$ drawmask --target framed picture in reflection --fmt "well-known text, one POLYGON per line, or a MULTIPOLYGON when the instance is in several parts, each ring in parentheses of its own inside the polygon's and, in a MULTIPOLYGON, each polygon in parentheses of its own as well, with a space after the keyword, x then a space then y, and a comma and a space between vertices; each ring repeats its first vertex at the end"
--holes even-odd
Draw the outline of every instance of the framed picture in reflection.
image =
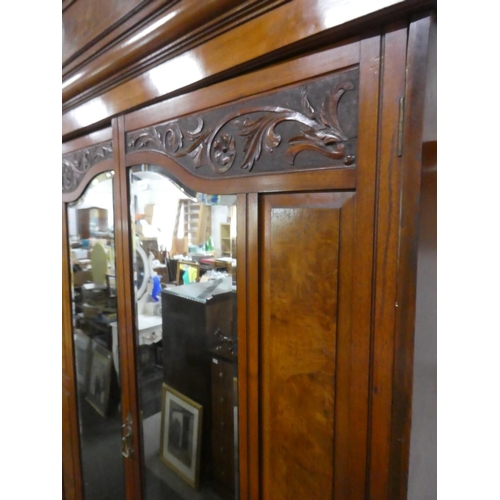
POLYGON ((110 389, 112 366, 112 353, 94 340, 92 340, 91 347, 91 355, 90 368, 86 395, 86 399, 102 416, 106 416, 108 408, 110 389))
POLYGON ((163 383, 162 396, 161 428, 160 441, 160 459, 196 490, 199 486, 199 475, 202 419, 204 407, 163 383))

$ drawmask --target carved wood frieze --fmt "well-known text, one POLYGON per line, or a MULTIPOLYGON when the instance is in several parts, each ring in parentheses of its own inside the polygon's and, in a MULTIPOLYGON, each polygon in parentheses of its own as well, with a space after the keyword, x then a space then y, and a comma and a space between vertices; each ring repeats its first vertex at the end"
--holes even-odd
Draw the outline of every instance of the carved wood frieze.
POLYGON ((62 159, 62 193, 68 193, 74 191, 80 183, 83 177, 92 166, 102 161, 113 157, 113 151, 112 142, 108 141, 88 148, 64 155, 62 159))
POLYGON ((311 168, 354 166, 356 160, 359 71, 355 69, 340 74, 336 74, 300 85, 210 111, 200 115, 186 117, 126 134, 126 151, 155 151, 167 156, 195 175, 204 177, 235 176, 281 171, 305 170, 311 168))

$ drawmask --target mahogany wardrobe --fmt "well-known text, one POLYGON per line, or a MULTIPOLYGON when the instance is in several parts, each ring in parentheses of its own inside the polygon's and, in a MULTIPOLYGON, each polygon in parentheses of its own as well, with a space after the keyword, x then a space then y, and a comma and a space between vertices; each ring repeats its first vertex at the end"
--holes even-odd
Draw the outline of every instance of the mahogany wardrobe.
POLYGON ((414 388, 414 335, 416 314, 432 315, 432 298, 417 311, 417 263, 419 256, 419 227, 434 231, 418 219, 424 197, 426 167, 435 172, 434 100, 432 86, 436 23, 435 3, 410 1, 335 2, 323 0, 259 1, 120 1, 63 0, 63 119, 62 190, 63 493, 65 499, 379 500, 408 498, 414 388))

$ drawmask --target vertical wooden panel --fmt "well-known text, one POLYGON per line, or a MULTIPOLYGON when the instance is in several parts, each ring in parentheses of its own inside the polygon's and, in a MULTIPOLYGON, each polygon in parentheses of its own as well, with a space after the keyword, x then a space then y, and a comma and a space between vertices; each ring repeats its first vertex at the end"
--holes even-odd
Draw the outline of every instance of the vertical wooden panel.
POLYGON ((259 408, 258 404, 259 394, 259 326, 258 322, 259 314, 259 248, 258 219, 258 195, 250 192, 247 196, 246 226, 247 238, 247 292, 248 296, 247 317, 247 358, 248 430, 249 434, 248 445, 248 460, 249 480, 248 499, 260 499, 259 438, 259 408))
POLYGON ((122 421, 125 422, 129 411, 133 419, 133 446, 134 452, 131 457, 124 459, 124 464, 127 500, 140 500, 142 496, 140 476, 141 472, 140 439, 140 429, 141 425, 138 411, 134 336, 135 316, 132 265, 132 253, 129 229, 129 213, 130 201, 127 182, 127 171, 125 165, 125 138, 123 124, 123 116, 113 119, 113 139, 115 150, 114 203, 116 258, 116 281, 117 291, 120 373, 122 392, 122 421))
POLYGON ((249 500, 249 471, 248 442, 249 438, 248 409, 248 344, 247 321, 247 275, 246 268, 247 264, 246 233, 246 216, 247 202, 245 193, 237 196, 237 215, 236 257, 237 261, 237 312, 238 322, 237 326, 238 338, 238 424, 239 480, 240 500, 249 500))
POLYGON ((80 500, 82 496, 81 461, 80 462, 79 433, 76 390, 73 356, 73 341, 72 314, 69 254, 66 206, 63 202, 62 207, 62 336, 63 373, 62 378, 62 448, 63 472, 65 495, 68 500, 80 500))
POLYGON ((394 335, 394 326, 397 279, 396 274, 398 245, 399 203, 399 195, 401 159, 397 154, 399 110, 400 98, 404 97, 407 33, 406 24, 399 23, 388 29, 384 37, 383 69, 380 110, 382 124, 379 134, 379 165, 377 181, 377 207, 375 253, 374 259, 375 267, 374 285, 375 289, 372 358, 370 447, 369 480, 369 498, 386 499, 388 495, 388 477, 390 454, 390 447, 394 335))
POLYGON ((429 37, 431 17, 421 17, 410 24, 408 38, 407 75, 405 95, 405 121, 403 139, 403 159, 401 176, 400 199, 401 206, 398 266, 397 308, 395 327, 394 390, 392 413, 390 483, 389 499, 406 498, 408 473, 413 372, 413 347, 415 318, 417 245, 419 204, 421 173, 423 125, 423 116, 429 37))
POLYGON ((352 296, 350 304, 352 311, 350 319, 351 331, 340 339, 342 344, 337 351, 350 362, 338 366, 337 375, 342 382, 336 386, 341 389, 337 393, 338 416, 339 421, 336 427, 334 498, 360 500, 365 498, 367 481, 367 454, 369 399, 369 370, 371 353, 373 249, 376 170, 377 164, 378 102, 380 70, 380 53, 381 37, 376 35, 368 37, 361 41, 358 149, 358 159, 355 216, 356 220, 354 234, 352 281, 352 296))
POLYGON ((262 240, 261 248, 265 250, 261 266, 262 287, 260 346, 260 380, 262 476, 262 499, 276 498, 299 499, 307 498, 331 499, 334 468, 334 436, 336 349, 341 230, 352 235, 352 228, 341 228, 341 220, 351 220, 342 217, 342 207, 348 204, 354 193, 323 193, 319 194, 273 195, 264 197, 262 218, 262 240))

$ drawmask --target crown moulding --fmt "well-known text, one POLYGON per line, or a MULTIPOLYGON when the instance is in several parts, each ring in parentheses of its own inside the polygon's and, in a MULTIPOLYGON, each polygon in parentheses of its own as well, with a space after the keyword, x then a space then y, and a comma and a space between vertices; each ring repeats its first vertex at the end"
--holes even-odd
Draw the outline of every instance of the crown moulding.
POLYGON ((105 49, 132 30, 136 31, 148 20, 160 15, 165 10, 182 0, 108 0, 104 2, 97 0, 72 0, 63 11, 62 22, 62 33, 63 37, 62 52, 62 74, 63 78, 77 67, 105 49))
MULTIPOLYGON (((64 57, 62 99, 64 112, 120 84, 151 66, 160 63, 270 10, 291 0, 211 0, 153 1, 140 2, 129 0, 130 4, 138 4, 129 15, 114 20, 114 24, 97 35, 79 50, 75 47, 66 49, 66 57, 64 57), (151 13, 153 8, 157 9, 155 13, 151 13), (145 14, 148 20, 144 22, 145 14)), ((75 36, 71 31, 71 19, 68 14, 67 27, 63 26, 63 34, 75 36)), ((67 9, 69 15, 72 9, 67 9)))
MULTIPOLYGON (((411 15, 435 5, 435 0, 374 0, 367 2, 360 0, 298 0, 271 2, 217 0, 219 5, 232 5, 233 9, 210 21, 201 21, 200 12, 214 1, 182 0, 167 12, 183 11, 186 17, 198 22, 199 30, 180 29, 179 17, 174 16, 163 24, 160 31, 164 32, 164 44, 156 52, 147 44, 140 49, 149 55, 124 65, 105 79, 96 59, 82 66, 82 75, 72 81, 68 80, 78 74, 77 70, 65 76, 65 92, 74 92, 77 87, 83 89, 63 102, 62 127, 63 141, 68 141, 110 125, 112 118, 207 86, 267 67, 272 68, 276 62, 285 58, 293 58, 324 49, 349 38, 362 36, 368 28, 367 37, 377 29, 383 30, 384 23, 407 19, 411 15), (167 27, 176 24, 180 31, 171 42, 165 41, 170 34, 167 27), (96 65, 96 73, 91 75, 91 62, 96 65), (187 4, 192 6, 191 13, 186 8, 187 4), (250 16, 249 8, 254 8, 250 16)), ((101 70, 108 73, 116 62, 110 61, 111 65, 101 70)), ((110 57, 109 49, 99 57, 110 57)), ((154 19, 147 26, 154 26, 154 19)), ((148 36, 153 36, 154 29, 148 36)))

